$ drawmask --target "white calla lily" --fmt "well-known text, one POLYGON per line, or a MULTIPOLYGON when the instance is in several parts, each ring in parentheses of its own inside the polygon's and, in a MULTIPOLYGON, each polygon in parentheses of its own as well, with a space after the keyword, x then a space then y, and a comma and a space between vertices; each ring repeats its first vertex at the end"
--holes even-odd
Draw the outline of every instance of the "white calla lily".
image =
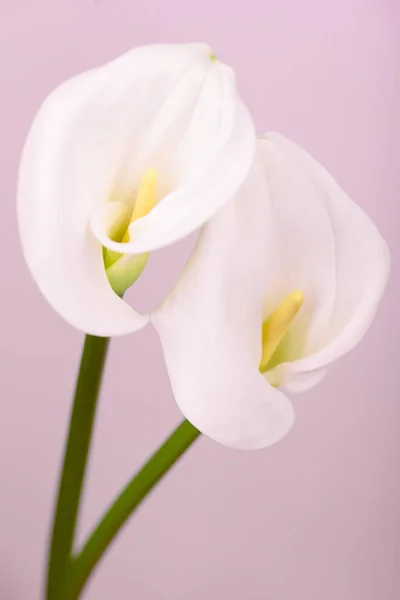
POLYGON ((149 317, 136 313, 119 296, 141 273, 150 251, 167 245, 190 233, 210 218, 225 202, 233 197, 248 173, 254 158, 255 139, 252 121, 236 90, 235 79, 232 70, 215 59, 207 45, 200 44, 140 47, 103 66, 69 80, 49 96, 37 115, 24 148, 20 171, 18 197, 18 219, 24 254, 33 276, 42 292, 56 311, 77 328, 94 335, 107 336, 132 332, 146 324, 149 317))
POLYGON ((277 441, 287 433, 293 422, 293 408, 284 391, 301 391, 321 381, 329 364, 354 347, 361 339, 371 323, 384 290, 389 270, 389 255, 387 247, 372 221, 341 189, 323 167, 294 143, 277 134, 268 134, 259 140, 256 161, 252 171, 235 200, 227 205, 204 227, 195 250, 182 276, 169 296, 153 315, 153 322, 160 336, 173 389, 178 405, 189 421, 208 436, 227 446, 246 449, 265 447, 277 441))

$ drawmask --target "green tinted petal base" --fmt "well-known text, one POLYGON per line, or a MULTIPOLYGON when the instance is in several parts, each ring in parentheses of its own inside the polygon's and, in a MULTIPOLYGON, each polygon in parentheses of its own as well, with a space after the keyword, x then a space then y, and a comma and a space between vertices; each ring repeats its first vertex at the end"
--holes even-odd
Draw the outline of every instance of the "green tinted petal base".
POLYGON ((127 289, 136 282, 146 266, 150 253, 144 253, 137 255, 124 255, 119 259, 111 264, 106 270, 107 276, 110 284, 115 293, 122 296, 127 289))

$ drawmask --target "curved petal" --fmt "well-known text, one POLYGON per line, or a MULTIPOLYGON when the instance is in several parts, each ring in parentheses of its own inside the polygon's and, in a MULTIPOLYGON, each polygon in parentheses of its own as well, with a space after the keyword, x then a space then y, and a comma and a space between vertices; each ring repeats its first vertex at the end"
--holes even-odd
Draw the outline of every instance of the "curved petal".
MULTIPOLYGON (((314 188, 319 194, 328 212, 335 242, 336 282, 335 307, 324 342, 317 351, 287 366, 291 378, 297 374, 303 379, 307 373, 317 371, 347 352, 360 342, 372 322, 386 285, 389 272, 389 252, 386 244, 371 219, 347 196, 324 168, 308 154, 294 143, 278 134, 274 133, 266 136, 286 152, 307 175, 314 188)), ((313 385, 311 377, 309 385, 313 385)))
MULTIPOLYGON (((147 152, 145 161, 138 163, 144 167, 151 165, 162 172, 169 171, 169 180, 164 188, 173 188, 146 216, 131 223, 129 230, 131 241, 123 244, 110 240, 105 229, 94 232, 104 246, 116 252, 141 253, 161 248, 187 235, 205 223, 229 200, 233 197, 246 177, 254 160, 255 138, 252 122, 246 107, 238 98, 232 71, 224 65, 213 65, 204 83, 198 100, 180 138, 168 139, 161 146, 161 156, 155 156, 147 152)), ((178 117, 182 121, 181 109, 178 117)))
POLYGON ((257 163, 243 190, 234 201, 227 204, 202 230, 197 246, 181 278, 166 300, 151 316, 161 340, 173 391, 178 405, 189 421, 211 438, 227 446, 244 449, 255 449, 274 444, 287 433, 293 422, 293 409, 288 399, 279 391, 269 386, 257 369, 261 351, 261 331, 263 302, 267 284, 263 257, 271 251, 268 230, 270 204, 263 171, 257 163))
POLYGON ((319 384, 323 380, 327 373, 327 369, 323 368, 307 371, 296 371, 296 366, 299 361, 295 361, 293 362, 283 363, 268 371, 264 376, 270 384, 281 388, 289 393, 299 393, 307 390, 319 384))
MULTIPOLYGON (((175 185, 178 152, 171 152, 171 148, 178 148, 191 121, 203 87, 211 76, 211 91, 204 100, 211 110, 220 111, 230 103, 234 104, 234 115, 226 126, 219 121, 208 141, 209 156, 222 158, 238 130, 240 120, 236 114, 240 106, 233 83, 228 94, 222 93, 226 84, 228 70, 211 60, 209 48, 202 44, 192 44, 185 46, 157 46, 138 48, 102 67, 78 76, 64 84, 49 96, 36 117, 25 146, 20 169, 18 197, 18 217, 22 246, 31 272, 48 301, 65 319, 78 328, 97 335, 127 333, 143 326, 148 320, 130 309, 110 288, 102 263, 102 239, 93 235, 88 225, 94 210, 110 200, 123 201, 133 193, 145 169, 152 165, 165 174, 161 189, 167 190, 175 185)), ((144 217, 136 225, 146 230, 148 243, 126 249, 133 254, 159 247, 158 238, 173 241, 183 229, 187 232, 211 214, 210 202, 215 200, 215 209, 235 191, 235 184, 240 178, 236 172, 232 178, 226 177, 217 197, 205 202, 201 212, 195 202, 196 221, 185 210, 171 219, 166 219, 163 227, 170 230, 176 227, 176 237, 167 235, 160 224, 152 231, 152 218, 144 217)), ((243 179, 249 166, 252 150, 248 141, 252 128, 250 118, 243 139, 244 145, 237 150, 238 159, 234 164, 243 179)), ((201 131, 202 152, 194 156, 193 165, 202 161, 207 140, 201 131)), ((191 195, 188 191, 185 204, 191 204, 191 195)), ((185 181, 181 189, 189 187, 185 181)), ((172 205, 170 213, 177 212, 172 205)))
POLYGON ((90 75, 86 81, 76 79, 64 86, 57 94, 62 96, 63 103, 56 102, 56 111, 51 100, 43 107, 30 133, 24 150, 20 169, 18 191, 18 216, 20 236, 25 257, 29 268, 38 286, 53 308, 74 327, 92 335, 109 336, 132 332, 141 328, 148 322, 148 317, 136 313, 111 290, 104 268, 101 245, 90 233, 88 226, 88 216, 90 209, 90 192, 85 196, 84 150, 76 143, 74 147, 83 167, 80 173, 69 174, 68 159, 64 164, 62 152, 58 153, 68 135, 68 118, 72 108, 86 99, 92 83, 90 75))
POLYGON ((304 295, 304 304, 290 329, 297 338, 305 338, 307 333, 306 347, 317 348, 320 337, 330 322, 334 308, 336 285, 334 238, 329 216, 318 192, 309 179, 308 175, 277 142, 269 138, 259 139, 257 149, 263 166, 271 197, 273 226, 272 230, 276 240, 276 251, 272 260, 265 261, 266 268, 269 272, 269 285, 265 309, 265 317, 274 310, 286 296, 294 290, 301 290, 304 295))

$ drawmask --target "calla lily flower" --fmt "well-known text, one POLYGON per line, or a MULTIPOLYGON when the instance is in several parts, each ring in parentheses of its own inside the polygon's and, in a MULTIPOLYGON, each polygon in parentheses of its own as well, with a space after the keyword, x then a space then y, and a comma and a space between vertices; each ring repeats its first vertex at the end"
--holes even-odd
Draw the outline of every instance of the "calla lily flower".
POLYGON ((385 243, 372 221, 341 189, 325 169, 303 150, 281 135, 270 133, 259 140, 254 168, 234 201, 226 205, 203 229, 194 252, 183 274, 169 296, 153 315, 153 322, 160 336, 175 398, 182 412, 191 423, 211 438, 227 446, 245 449, 255 449, 274 444, 290 430, 294 418, 292 405, 285 393, 305 390, 317 384, 324 376, 330 364, 358 344, 371 324, 384 290, 389 271, 389 254, 385 243))
POLYGON ((250 170, 254 158, 255 138, 252 121, 238 94, 232 70, 215 59, 208 46, 202 44, 139 47, 101 67, 82 74, 68 81, 51 94, 40 109, 29 134, 23 153, 20 171, 18 195, 18 219, 23 249, 29 268, 41 291, 55 310, 76 328, 95 335, 106 336, 132 332, 145 325, 150 317, 136 312, 120 297, 142 272, 151 251, 168 245, 188 234, 203 224, 234 196, 250 170))

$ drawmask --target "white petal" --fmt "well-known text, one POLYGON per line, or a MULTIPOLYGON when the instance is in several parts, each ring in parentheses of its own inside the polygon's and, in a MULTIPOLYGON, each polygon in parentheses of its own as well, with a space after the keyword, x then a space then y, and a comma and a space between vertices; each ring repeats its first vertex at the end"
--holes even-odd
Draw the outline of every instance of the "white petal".
MULTIPOLYGON (((161 155, 147 158, 152 153, 146 152, 146 161, 141 162, 142 170, 147 166, 153 166, 162 173, 166 170, 173 174, 170 185, 173 190, 166 194, 153 210, 146 216, 133 222, 129 228, 131 241, 122 245, 109 239, 105 230, 96 230, 96 237, 108 248, 117 252, 140 253, 166 246, 187 235, 203 224, 234 196, 250 170, 254 157, 255 140, 252 122, 247 109, 237 96, 234 77, 230 69, 225 65, 213 65, 203 85, 197 102, 180 137, 168 138, 161 146, 161 155)), ((173 117, 184 122, 181 107, 173 117)), ((161 136, 154 134, 155 138, 160 142, 161 136)), ((171 119, 171 114, 166 114, 165 119, 171 119)))
MULTIPOLYGON (((158 46, 138 48, 102 67, 76 77, 58 88, 44 103, 31 129, 23 154, 20 172, 18 198, 18 216, 22 244, 29 267, 41 290, 53 307, 69 322, 80 329, 98 335, 107 335, 130 332, 143 326, 148 320, 130 309, 110 288, 102 263, 101 236, 95 239, 88 225, 96 207, 101 207, 115 193, 119 201, 134 190, 147 166, 153 166, 161 172, 171 172, 172 179, 163 183, 167 187, 176 183, 172 176, 177 164, 178 148, 191 121, 201 91, 210 73, 217 82, 204 102, 219 111, 234 103, 234 115, 225 127, 221 122, 208 145, 213 164, 222 164, 229 154, 233 160, 234 173, 231 178, 225 174, 220 188, 213 189, 204 200, 204 208, 198 206, 198 193, 212 189, 212 180, 207 189, 196 180, 194 209, 195 217, 185 211, 192 200, 186 183, 182 185, 178 195, 185 189, 186 208, 179 215, 171 202, 173 216, 152 228, 153 216, 137 222, 138 230, 144 229, 147 242, 128 248, 128 252, 137 253, 163 245, 163 240, 171 241, 199 225, 231 195, 245 175, 251 160, 251 121, 239 102, 233 82, 227 99, 223 93, 215 97, 218 84, 222 88, 231 77, 227 69, 210 60, 210 48, 199 43, 185 46, 158 46), (247 125, 242 137, 240 133, 244 119, 247 125), (236 139, 236 153, 230 148, 236 139)), ((202 153, 194 157, 193 164, 202 160, 207 144, 201 131, 202 153)), ((104 219, 102 233, 108 226, 104 219)))
POLYGON ((281 147, 307 175, 311 183, 318 192, 328 211, 335 242, 336 281, 335 310, 329 325, 328 336, 322 346, 314 353, 288 366, 292 374, 300 373, 303 379, 306 371, 313 372, 335 360, 358 344, 368 329, 373 319, 385 288, 389 272, 389 254, 387 246, 371 219, 348 197, 324 168, 302 149, 279 134, 268 134, 268 138, 281 147))
POLYGON ((80 173, 75 172, 69 177, 69 162, 63 162, 63 153, 57 154, 68 134, 68 117, 71 107, 84 99, 90 87, 90 81, 73 80, 57 93, 63 96, 63 103, 58 103, 55 111, 51 100, 44 106, 32 128, 25 146, 20 169, 18 196, 18 213, 20 234, 25 258, 38 286, 53 308, 73 326, 91 335, 108 336, 132 332, 141 328, 148 322, 148 317, 136 313, 111 290, 104 268, 101 244, 92 236, 88 227, 88 217, 90 210, 90 195, 85 196, 84 156, 78 143, 74 145, 77 156, 83 167, 80 173))
POLYGON ((261 259, 268 251, 270 242, 268 232, 270 204, 263 171, 257 164, 242 193, 218 213, 203 229, 196 248, 182 277, 164 303, 151 317, 160 336, 175 398, 184 415, 199 429, 214 440, 231 447, 246 449, 260 448, 275 443, 287 433, 293 422, 293 409, 287 398, 279 391, 269 386, 258 370, 261 348, 261 333, 263 302, 266 290, 265 265, 261 259))
POLYGON ((290 393, 300 393, 318 385, 324 378, 328 370, 323 368, 309 371, 304 371, 296 372, 296 366, 299 361, 295 361, 290 363, 283 363, 267 372, 264 376, 268 382, 279 387, 290 393))
POLYGON ((276 240, 274 257, 264 257, 264 263, 269 276, 269 287, 266 302, 266 317, 292 291, 299 290, 303 292, 305 300, 301 310, 292 326, 295 335, 303 337, 307 331, 307 346, 316 347, 321 335, 329 323, 334 309, 336 286, 334 237, 328 213, 319 194, 308 177, 308 173, 295 162, 275 141, 268 138, 259 140, 257 148, 264 168, 271 198, 273 223, 272 230, 276 240))

